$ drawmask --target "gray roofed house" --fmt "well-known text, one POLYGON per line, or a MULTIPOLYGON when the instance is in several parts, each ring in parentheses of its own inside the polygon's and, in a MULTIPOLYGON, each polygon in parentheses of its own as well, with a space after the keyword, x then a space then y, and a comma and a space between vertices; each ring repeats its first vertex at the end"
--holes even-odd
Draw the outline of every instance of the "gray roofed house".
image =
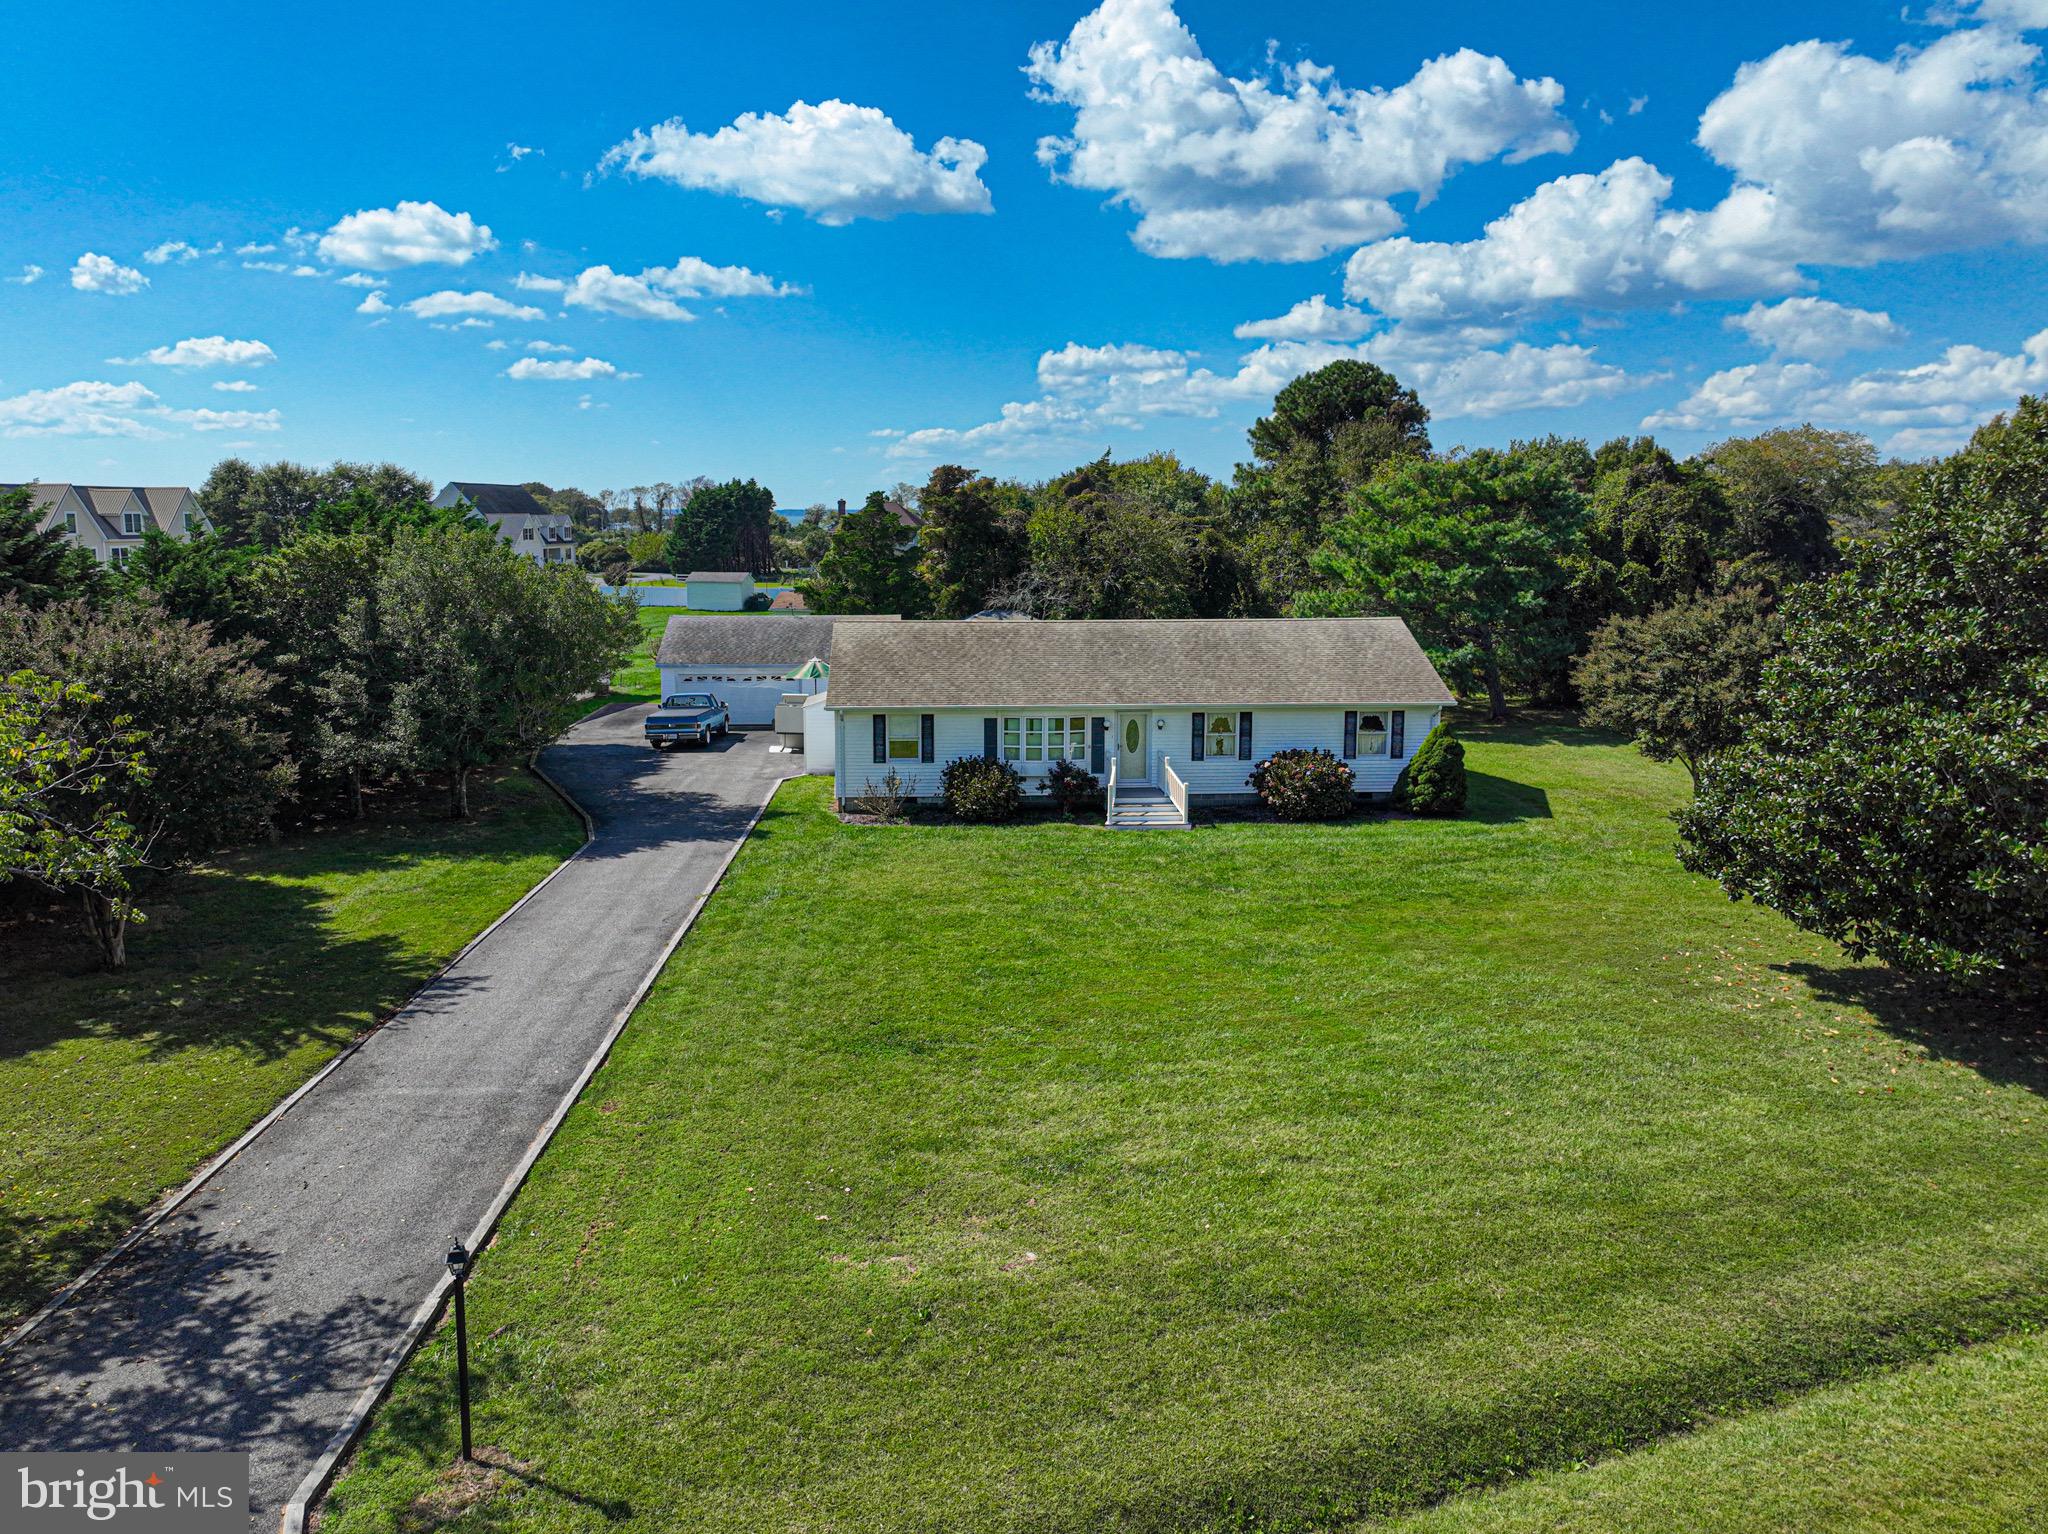
POLYGON ((32 505, 42 513, 40 528, 62 530, 76 545, 90 550, 100 562, 119 566, 139 547, 145 534, 154 529, 181 541, 207 525, 190 490, 185 487, 100 486, 53 482, 32 485, 32 505))
POLYGON ((1254 766, 1282 748, 1324 749, 1349 764, 1357 793, 1380 799, 1394 792, 1408 758, 1456 700, 1401 619, 1378 617, 1318 619, 928 621, 840 627, 835 634, 827 707, 833 716, 835 791, 841 804, 874 796, 885 775, 894 785, 887 797, 936 798, 944 765, 967 756, 1004 761, 1020 773, 1028 793, 1044 790, 1054 766, 1067 762, 1105 781, 1108 824, 1121 827, 1187 827, 1191 802, 1248 800, 1254 766))
POLYGON ((800 613, 741 615, 679 615, 669 619, 655 655, 657 666, 675 668, 713 668, 723 670, 793 668, 812 658, 832 661, 835 625, 853 623, 881 627, 882 619, 851 619, 800 613))
POLYGON ((556 564, 574 561, 576 536, 571 516, 548 507, 522 485, 475 482, 449 482, 435 495, 432 504, 444 508, 467 507, 483 518, 515 551, 539 564, 556 564))
POLYGON ((1397 618, 1067 620, 1023 623, 971 620, 904 622, 844 636, 834 663, 832 702, 838 708, 955 707, 1069 700, 1107 706, 1192 706, 1227 698, 1238 705, 1293 706, 1372 700, 1442 706, 1455 700, 1406 626, 1397 618))

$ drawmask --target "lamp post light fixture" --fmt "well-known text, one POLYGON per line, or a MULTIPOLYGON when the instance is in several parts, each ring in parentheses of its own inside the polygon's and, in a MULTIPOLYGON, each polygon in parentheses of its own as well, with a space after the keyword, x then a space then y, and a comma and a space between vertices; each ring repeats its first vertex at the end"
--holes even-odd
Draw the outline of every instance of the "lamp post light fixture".
POLYGON ((468 1360, 466 1335, 465 1282, 471 1255, 458 1239, 451 1247, 445 1260, 453 1282, 454 1305, 458 1362, 458 1383, 461 1435, 461 1461, 473 1461, 468 1360))

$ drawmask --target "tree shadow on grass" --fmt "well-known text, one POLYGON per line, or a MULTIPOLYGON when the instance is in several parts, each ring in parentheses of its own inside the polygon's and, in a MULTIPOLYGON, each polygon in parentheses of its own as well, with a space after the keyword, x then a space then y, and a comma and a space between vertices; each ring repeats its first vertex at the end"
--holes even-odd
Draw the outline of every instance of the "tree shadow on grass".
POLYGON ((1583 725, 1575 712, 1567 709, 1528 707, 1511 707, 1508 720, 1500 723, 1489 722, 1482 709, 1447 709, 1444 719, 1456 735, 1468 741, 1518 745, 1616 746, 1628 743, 1624 737, 1613 732, 1583 725))
POLYGON ((1542 788, 1467 769, 1468 800, 1465 818, 1485 824, 1502 824, 1528 820, 1545 820, 1553 818, 1547 794, 1542 788))
POLYGON ((1925 1048, 1932 1055, 1964 1064, 1990 1082, 2019 1086, 2048 1097, 2048 1028, 2039 1005, 1992 997, 1934 978, 1910 976, 1881 966, 1792 963, 1775 967, 1801 980, 1825 1003, 1865 1008, 1887 1032, 1925 1048))

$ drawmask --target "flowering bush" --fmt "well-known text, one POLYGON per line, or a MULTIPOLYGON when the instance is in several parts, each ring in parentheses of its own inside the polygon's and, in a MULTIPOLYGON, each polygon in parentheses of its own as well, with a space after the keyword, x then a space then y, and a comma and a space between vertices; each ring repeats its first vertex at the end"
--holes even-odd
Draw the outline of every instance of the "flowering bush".
POLYGON ((1279 751, 1254 767, 1248 781, 1261 800, 1282 821, 1340 820, 1353 810, 1354 776, 1350 766, 1327 750, 1319 748, 1296 748, 1279 751))
POLYGON ((1021 812, 1023 799, 1021 776, 1007 762, 970 756, 949 762, 941 772, 941 795, 947 811, 959 820, 980 823, 998 823, 1012 820, 1021 812))

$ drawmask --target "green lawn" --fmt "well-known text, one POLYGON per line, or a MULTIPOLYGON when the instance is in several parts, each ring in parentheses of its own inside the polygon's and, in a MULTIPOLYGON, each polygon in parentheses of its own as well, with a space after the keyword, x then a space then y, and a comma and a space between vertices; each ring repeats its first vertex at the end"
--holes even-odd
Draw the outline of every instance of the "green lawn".
POLYGON ((658 701, 660 676, 653 656, 670 617, 682 615, 704 615, 698 610, 674 607, 641 607, 635 610, 642 634, 630 657, 612 674, 610 694, 592 696, 584 701, 583 713, 624 702, 636 704, 658 701))
POLYGON ((1797 1534, 2033 1534, 2048 1528, 2048 1337, 2035 1336, 1957 1353, 1865 1382, 1819 1391, 1783 1408, 1766 1410, 1575 1471, 1547 1471, 1498 1492, 1461 1497, 1432 1511, 1369 1526, 1358 1534, 1797 1534))
MULTIPOLYGON (((1472 729, 1473 818, 1119 835, 1093 826, 842 828, 818 779, 788 785, 508 1215, 471 1291, 481 1439, 536 1467, 466 1515, 465 1529, 1054 1530, 1321 1529, 1547 1466, 1563 1466, 2048 1318, 2048 1142, 2042 1135, 2043 1041, 1923 998, 1677 869, 1668 819, 1683 773, 1543 717, 1506 730, 1472 729)), ((453 1444, 449 1346, 437 1337, 402 1378, 334 1498, 329 1534, 422 1526, 453 1444)))
POLYGON ((0 936, 0 1322, 29 1310, 121 1236, 155 1198, 249 1126, 368 1025, 392 1010, 451 955, 581 843, 581 827, 553 793, 516 771, 479 782, 474 824, 448 823, 441 795, 379 813, 368 823, 299 834, 180 877, 144 902, 150 919, 131 933, 127 971, 105 974, 71 921, 20 923, 0 936))

